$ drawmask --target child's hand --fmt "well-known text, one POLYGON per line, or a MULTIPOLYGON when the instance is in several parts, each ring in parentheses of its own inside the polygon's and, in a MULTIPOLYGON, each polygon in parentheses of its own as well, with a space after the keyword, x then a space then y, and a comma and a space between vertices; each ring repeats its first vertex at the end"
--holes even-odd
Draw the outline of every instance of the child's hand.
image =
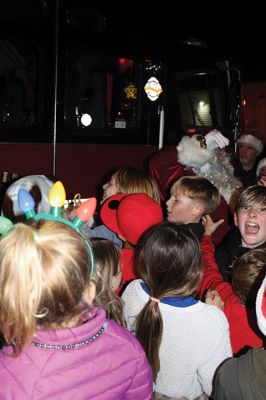
POLYGON ((216 306, 222 310, 223 312, 224 310, 224 302, 221 298, 219 292, 215 290, 209 289, 208 290, 206 294, 205 302, 206 304, 210 304, 216 306))
POLYGON ((205 231, 205 235, 209 235, 210 236, 215 232, 219 225, 220 226, 224 221, 224 219, 221 219, 215 222, 212 219, 209 215, 205 215, 202 219, 202 221, 205 231))

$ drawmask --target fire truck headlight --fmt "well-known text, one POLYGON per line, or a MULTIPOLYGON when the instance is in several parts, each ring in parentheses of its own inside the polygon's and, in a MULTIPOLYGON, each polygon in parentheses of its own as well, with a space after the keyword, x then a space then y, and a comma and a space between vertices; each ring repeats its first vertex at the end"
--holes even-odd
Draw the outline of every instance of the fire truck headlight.
POLYGON ((88 126, 92 123, 92 119, 90 115, 86 113, 82 114, 82 115, 80 119, 82 125, 87 127, 88 126))

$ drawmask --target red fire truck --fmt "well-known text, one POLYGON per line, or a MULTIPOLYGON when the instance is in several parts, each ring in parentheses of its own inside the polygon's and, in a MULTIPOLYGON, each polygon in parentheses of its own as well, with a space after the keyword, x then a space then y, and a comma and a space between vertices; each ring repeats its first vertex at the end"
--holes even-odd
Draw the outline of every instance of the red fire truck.
MULTIPOLYGON (((0 16, 0 169, 3 180, 7 180, 14 175, 39 174, 54 175, 63 182, 69 197, 79 192, 83 198, 95 195, 105 176, 111 168, 131 165, 144 168, 149 157, 161 147, 176 143, 184 133, 203 132, 215 128, 220 130, 233 141, 240 131, 240 97, 241 93, 240 72, 226 59, 213 58, 204 43, 197 39, 168 41, 164 40, 148 40, 131 36, 129 41, 122 33, 108 31, 108 22, 102 12, 91 8, 88 1, 74 0, 14 0, 10 2, 2 2, 0 16)), ((246 126, 252 122, 245 112, 242 118, 246 126)), ((244 99, 249 89, 247 85, 243 90, 244 99)), ((246 103, 246 109, 253 106, 246 103)), ((262 98, 261 109, 265 106, 262 98)))

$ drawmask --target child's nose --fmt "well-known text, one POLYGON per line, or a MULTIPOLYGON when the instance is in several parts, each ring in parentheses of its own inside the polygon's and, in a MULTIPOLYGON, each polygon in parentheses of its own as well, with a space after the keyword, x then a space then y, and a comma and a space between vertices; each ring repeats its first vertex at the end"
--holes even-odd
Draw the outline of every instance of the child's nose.
POLYGON ((257 216, 258 212, 259 211, 255 208, 253 208, 251 207, 249 211, 249 215, 252 217, 253 216, 257 216))

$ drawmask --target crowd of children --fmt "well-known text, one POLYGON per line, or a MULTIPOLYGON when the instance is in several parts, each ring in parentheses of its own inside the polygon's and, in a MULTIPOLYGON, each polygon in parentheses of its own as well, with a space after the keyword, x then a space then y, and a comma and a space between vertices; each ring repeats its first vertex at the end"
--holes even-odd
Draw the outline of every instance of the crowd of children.
MULTIPOLYGON (((44 399, 153 400, 165 399, 178 400, 196 400, 261 399, 266 397, 265 386, 262 379, 266 364, 264 346, 266 327, 265 277, 266 273, 266 162, 263 158, 258 164, 252 164, 252 174, 256 170, 257 179, 238 191, 235 208, 230 210, 234 226, 218 246, 212 238, 222 227, 228 215, 214 220, 210 217, 220 206, 223 194, 217 184, 206 176, 186 173, 186 169, 160 194, 161 181, 157 180, 153 164, 153 175, 141 169, 126 167, 117 169, 103 186, 103 195, 97 220, 91 225, 94 209, 82 204, 75 210, 74 217, 60 211, 64 201, 59 196, 52 202, 51 197, 55 184, 43 176, 30 176, 10 187, 3 198, 0 225, 0 327, 2 346, 0 353, 0 399, 44 399), (249 372, 253 377, 244 380, 249 372)), ((256 152, 243 147, 260 145, 248 137, 241 141, 241 159, 245 167, 245 157, 256 152)), ((228 143, 219 132, 213 131, 214 139, 207 137, 211 151, 228 143)), ((179 145, 179 158, 184 161, 181 149, 179 145)))

